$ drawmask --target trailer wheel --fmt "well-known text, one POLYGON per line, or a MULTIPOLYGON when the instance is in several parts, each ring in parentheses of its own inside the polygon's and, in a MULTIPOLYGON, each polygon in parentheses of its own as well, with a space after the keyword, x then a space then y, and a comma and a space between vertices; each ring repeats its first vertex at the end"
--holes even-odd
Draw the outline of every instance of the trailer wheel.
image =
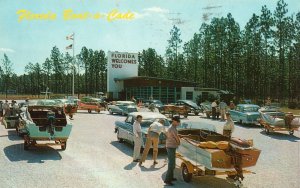
POLYGON ((67 142, 65 141, 63 142, 61 142, 61 148, 62 150, 66 150, 67 144, 67 142))
POLYGON ((25 151, 29 150, 29 144, 25 139, 24 142, 24 150, 27 150, 25 151))
POLYGON ((265 126, 264 130, 266 134, 270 134, 270 132, 268 128, 266 127, 265 126))
POLYGON ((294 133, 294 130, 290 130, 289 133, 291 135, 295 134, 294 133))
POLYGON ((182 167, 182 175, 185 182, 190 182, 192 178, 192 173, 189 173, 186 163, 185 165, 183 162, 182 167))

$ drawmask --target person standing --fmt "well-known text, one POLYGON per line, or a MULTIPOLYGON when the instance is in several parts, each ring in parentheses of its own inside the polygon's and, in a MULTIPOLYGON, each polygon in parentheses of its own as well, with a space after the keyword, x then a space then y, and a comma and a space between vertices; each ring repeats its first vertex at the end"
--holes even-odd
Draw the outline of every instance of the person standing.
POLYGON ((220 104, 219 105, 221 117, 221 121, 225 121, 225 116, 227 104, 223 101, 225 100, 221 100, 220 104))
POLYGON ((153 165, 157 164, 157 160, 158 150, 159 136, 162 132, 164 133, 166 132, 164 126, 164 119, 159 119, 158 122, 156 121, 151 124, 148 130, 147 138, 146 140, 145 147, 143 152, 142 157, 139 163, 139 165, 142 165, 143 162, 145 162, 147 156, 151 146, 152 144, 153 150, 153 161, 154 159, 153 165))
POLYGON ((0 123, 2 121, 3 113, 3 103, 4 102, 0 101, 0 123))
POLYGON ((216 119, 217 107, 217 102, 218 101, 214 100, 211 105, 212 109, 212 119, 216 119))
POLYGON ((229 112, 226 113, 226 118, 227 120, 223 127, 223 135, 228 137, 230 138, 232 134, 232 133, 234 130, 234 124, 233 120, 232 120, 229 112))
POLYGON ((235 109, 235 105, 233 101, 230 101, 230 102, 229 106, 230 110, 234 110, 235 109))
POLYGON ((167 185, 173 185, 172 181, 176 181, 178 179, 174 178, 174 173, 176 162, 176 149, 180 144, 180 139, 178 136, 177 130, 176 127, 180 125, 180 119, 178 116, 174 116, 172 119, 172 123, 170 127, 168 128, 167 133, 166 146, 168 158, 168 168, 164 182, 167 185))
POLYGON ((134 141, 134 147, 133 158, 133 162, 139 162, 140 158, 140 152, 142 144, 142 136, 141 127, 140 123, 142 122, 142 117, 141 115, 137 115, 136 120, 133 125, 134 141))
POLYGON ((10 112, 10 106, 7 100, 6 100, 4 104, 3 103, 4 117, 9 116, 10 112))

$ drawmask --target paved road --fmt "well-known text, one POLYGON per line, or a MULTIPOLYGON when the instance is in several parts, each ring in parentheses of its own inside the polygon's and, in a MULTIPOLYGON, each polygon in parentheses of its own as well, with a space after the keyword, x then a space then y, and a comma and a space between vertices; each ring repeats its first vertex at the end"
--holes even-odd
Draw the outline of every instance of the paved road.
MULTIPOLYGON (((75 115, 74 126, 65 151, 61 151, 59 147, 45 147, 28 151, 23 151, 23 141, 16 134, 14 130, 7 130, 0 126, 0 188, 17 187, 83 187, 87 188, 100 187, 122 187, 126 188, 145 187, 157 188, 165 186, 162 179, 165 175, 166 167, 165 163, 166 151, 159 151, 159 164, 154 167, 151 160, 146 161, 144 167, 139 167, 136 163, 132 163, 132 146, 116 142, 116 136, 113 132, 115 120, 125 120, 124 116, 110 115, 106 112, 96 113, 89 114, 85 112, 81 112, 75 115)), ((247 127, 237 125, 233 136, 237 136, 248 139, 253 138, 256 147, 262 149, 262 153, 256 166, 252 169, 256 174, 245 175, 244 186, 249 188, 272 187, 280 188, 285 187, 299 187, 300 183, 300 136, 298 131, 293 137, 287 134, 273 134, 269 136, 265 135, 259 127, 247 127)), ((175 184, 176 187, 230 188, 234 186, 226 181, 224 177, 206 177, 194 178, 191 183, 185 183, 182 179, 178 165, 175 174, 178 180, 175 184)), ((207 122, 214 124, 220 133, 222 128, 223 123, 218 121, 214 121, 196 116, 189 116, 188 120, 207 122)))

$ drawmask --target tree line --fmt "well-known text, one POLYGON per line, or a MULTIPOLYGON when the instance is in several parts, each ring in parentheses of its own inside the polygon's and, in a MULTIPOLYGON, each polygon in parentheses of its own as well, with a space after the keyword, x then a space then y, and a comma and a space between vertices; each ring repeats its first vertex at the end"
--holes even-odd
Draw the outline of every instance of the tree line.
MULTIPOLYGON (((170 37, 164 55, 158 54, 154 48, 149 48, 139 52, 139 75, 197 82, 202 87, 217 88, 233 92, 237 97, 262 99, 269 97, 276 99, 300 99, 300 12, 293 14, 288 14, 288 6, 283 0, 279 0, 275 9, 272 13, 266 6, 262 7, 259 14, 254 14, 242 29, 229 12, 226 17, 217 18, 213 17, 209 23, 202 23, 199 29, 188 42, 182 42, 180 28, 174 25, 170 32, 170 37)), ((22 94, 32 94, 36 95, 47 88, 54 93, 71 93, 72 87, 72 75, 75 71, 75 93, 90 94, 100 91, 106 92, 107 56, 103 50, 93 50, 83 46, 80 52, 74 58, 68 53, 62 53, 57 47, 53 47, 49 55, 44 62, 27 64, 23 75, 13 74, 12 63, 5 53, 3 57, 0 72, 0 86, 3 92, 13 89, 22 94)))

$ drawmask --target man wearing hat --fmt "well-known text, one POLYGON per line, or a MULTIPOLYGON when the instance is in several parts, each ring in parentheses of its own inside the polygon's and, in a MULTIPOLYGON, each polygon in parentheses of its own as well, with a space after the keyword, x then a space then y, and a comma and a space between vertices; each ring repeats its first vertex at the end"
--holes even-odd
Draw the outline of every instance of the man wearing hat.
POLYGON ((231 135, 234 130, 234 124, 233 120, 232 120, 229 112, 226 112, 226 118, 227 120, 225 124, 224 123, 223 131, 223 135, 229 137, 231 137, 231 135))
POLYGON ((168 158, 168 168, 164 182, 167 185, 173 185, 172 181, 176 181, 178 179, 174 178, 175 162, 176 149, 180 144, 180 138, 178 137, 178 133, 176 127, 180 125, 180 120, 179 116, 174 116, 172 119, 172 123, 170 127, 168 128, 167 133, 166 146, 168 158))

